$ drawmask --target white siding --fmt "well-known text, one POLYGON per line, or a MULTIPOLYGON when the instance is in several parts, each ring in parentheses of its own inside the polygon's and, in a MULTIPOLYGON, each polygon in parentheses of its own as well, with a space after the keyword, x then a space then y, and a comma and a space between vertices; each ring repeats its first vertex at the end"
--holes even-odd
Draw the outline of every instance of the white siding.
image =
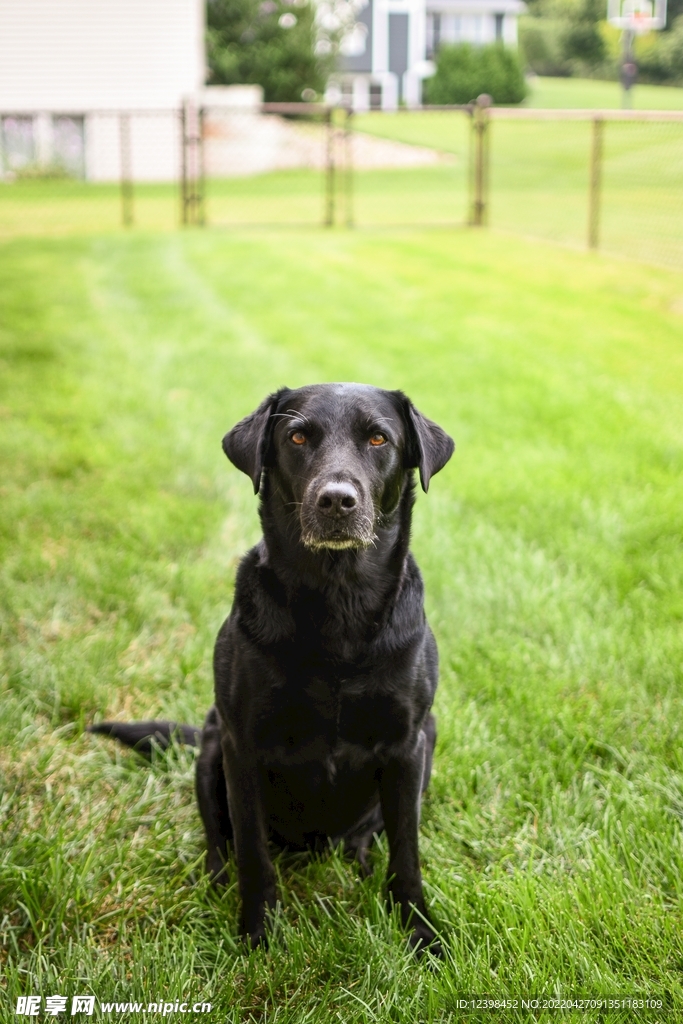
POLYGON ((204 80, 203 0, 0 0, 0 111, 49 111, 80 112, 117 108, 177 108, 182 97, 199 89, 204 80))
MULTIPOLYGON (((180 173, 180 122, 176 112, 170 111, 163 113, 136 113, 129 117, 129 161, 128 172, 133 181, 160 181, 177 180, 180 173)), ((109 181, 119 179, 122 170, 121 129, 119 116, 102 113, 93 113, 86 116, 85 131, 85 162, 86 178, 91 181, 109 181)))

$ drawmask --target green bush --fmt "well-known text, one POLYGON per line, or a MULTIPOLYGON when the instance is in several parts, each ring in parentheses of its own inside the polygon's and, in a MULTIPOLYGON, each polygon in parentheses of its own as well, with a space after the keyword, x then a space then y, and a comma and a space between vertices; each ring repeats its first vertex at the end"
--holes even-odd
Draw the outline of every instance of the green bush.
POLYGON ((636 60, 638 64, 640 75, 640 80, 649 81, 656 84, 665 82, 683 84, 683 14, 675 20, 670 30, 657 36, 650 46, 646 48, 644 39, 642 44, 636 46, 636 60))
POLYGON ((63 164, 57 161, 54 161, 48 164, 30 163, 9 172, 14 180, 36 180, 49 181, 73 179, 76 176, 68 170, 63 164))
POLYGON ((584 75, 593 72, 604 64, 607 58, 607 48, 598 22, 592 21, 588 18, 557 18, 532 16, 520 19, 519 26, 520 49, 526 66, 537 74, 555 76, 584 75))
POLYGON ((576 60, 588 67, 594 67, 599 65, 604 61, 606 54, 606 48, 597 23, 584 20, 570 23, 563 34, 562 45, 565 57, 570 60, 576 60))
POLYGON ((426 102, 436 104, 466 103, 485 93, 490 95, 497 104, 519 103, 527 96, 527 86, 517 53, 499 43, 478 47, 465 43, 454 45, 444 45, 440 48, 437 60, 437 71, 433 78, 427 80, 425 94, 426 102))
POLYGON ((314 6, 307 0, 297 0, 293 6, 284 0, 209 0, 207 7, 207 52, 210 84, 259 84, 264 88, 265 101, 284 102, 300 101, 304 90, 322 93, 330 68, 330 59, 315 53, 314 6))
POLYGON ((570 76, 573 71, 573 63, 565 54, 564 41, 567 22, 559 19, 532 16, 519 19, 519 46, 526 66, 536 74, 546 76, 570 76))

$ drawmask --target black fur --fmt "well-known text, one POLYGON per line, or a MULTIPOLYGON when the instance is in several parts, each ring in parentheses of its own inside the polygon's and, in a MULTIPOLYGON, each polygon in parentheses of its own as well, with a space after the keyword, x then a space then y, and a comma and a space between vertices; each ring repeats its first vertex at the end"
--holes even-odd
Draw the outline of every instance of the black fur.
POLYGON ((150 757, 155 745, 164 750, 168 748, 174 738, 185 745, 200 746, 202 733, 199 728, 170 721, 151 720, 132 723, 124 723, 116 721, 107 721, 88 726, 87 731, 91 733, 107 735, 134 748, 141 754, 150 757))
MULTIPOLYGON (((207 866, 217 882, 222 881, 229 845, 234 846, 242 904, 242 926, 253 945, 265 938, 266 914, 276 901, 275 878, 268 842, 292 849, 318 849, 342 841, 367 871, 366 853, 374 834, 386 829, 390 852, 388 887, 416 948, 441 953, 425 908, 418 854, 419 804, 429 780, 436 730, 430 711, 437 683, 438 658, 435 640, 424 616, 422 578, 408 547, 414 496, 413 470, 418 468, 423 490, 453 454, 453 441, 436 425, 421 415, 403 394, 360 385, 338 384, 279 390, 224 437, 223 449, 259 492, 263 537, 239 565, 232 611, 218 634, 214 657, 216 703, 206 718, 197 767, 197 796, 208 840, 207 866)), ((140 727, 107 722, 92 731, 104 731, 128 743, 126 727, 140 750, 140 727)), ((166 731, 188 735, 192 728, 172 725, 166 731)), ((163 731, 155 721, 153 735, 163 731)))

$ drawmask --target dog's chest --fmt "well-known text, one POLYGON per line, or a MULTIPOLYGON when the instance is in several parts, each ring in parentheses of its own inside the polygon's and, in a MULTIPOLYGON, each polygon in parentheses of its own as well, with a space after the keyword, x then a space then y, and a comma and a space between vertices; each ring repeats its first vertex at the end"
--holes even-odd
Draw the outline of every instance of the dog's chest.
POLYGON ((399 694, 366 681, 354 682, 314 675, 307 678, 294 680, 272 690, 259 715, 256 728, 257 747, 263 752, 265 761, 300 763, 315 761, 326 764, 331 774, 336 773, 338 762, 362 758, 401 741, 410 729, 409 707, 399 694))

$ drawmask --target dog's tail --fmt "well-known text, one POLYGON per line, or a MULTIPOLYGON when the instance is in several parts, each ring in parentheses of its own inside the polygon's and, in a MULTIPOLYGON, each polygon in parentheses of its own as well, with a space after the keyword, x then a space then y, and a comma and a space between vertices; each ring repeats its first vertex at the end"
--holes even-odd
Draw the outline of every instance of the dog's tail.
POLYGON ((171 721, 150 720, 130 723, 114 721, 106 721, 88 726, 87 731, 94 734, 100 734, 109 736, 145 755, 151 756, 154 745, 163 750, 168 748, 173 740, 184 745, 199 746, 201 742, 201 728, 171 721))

